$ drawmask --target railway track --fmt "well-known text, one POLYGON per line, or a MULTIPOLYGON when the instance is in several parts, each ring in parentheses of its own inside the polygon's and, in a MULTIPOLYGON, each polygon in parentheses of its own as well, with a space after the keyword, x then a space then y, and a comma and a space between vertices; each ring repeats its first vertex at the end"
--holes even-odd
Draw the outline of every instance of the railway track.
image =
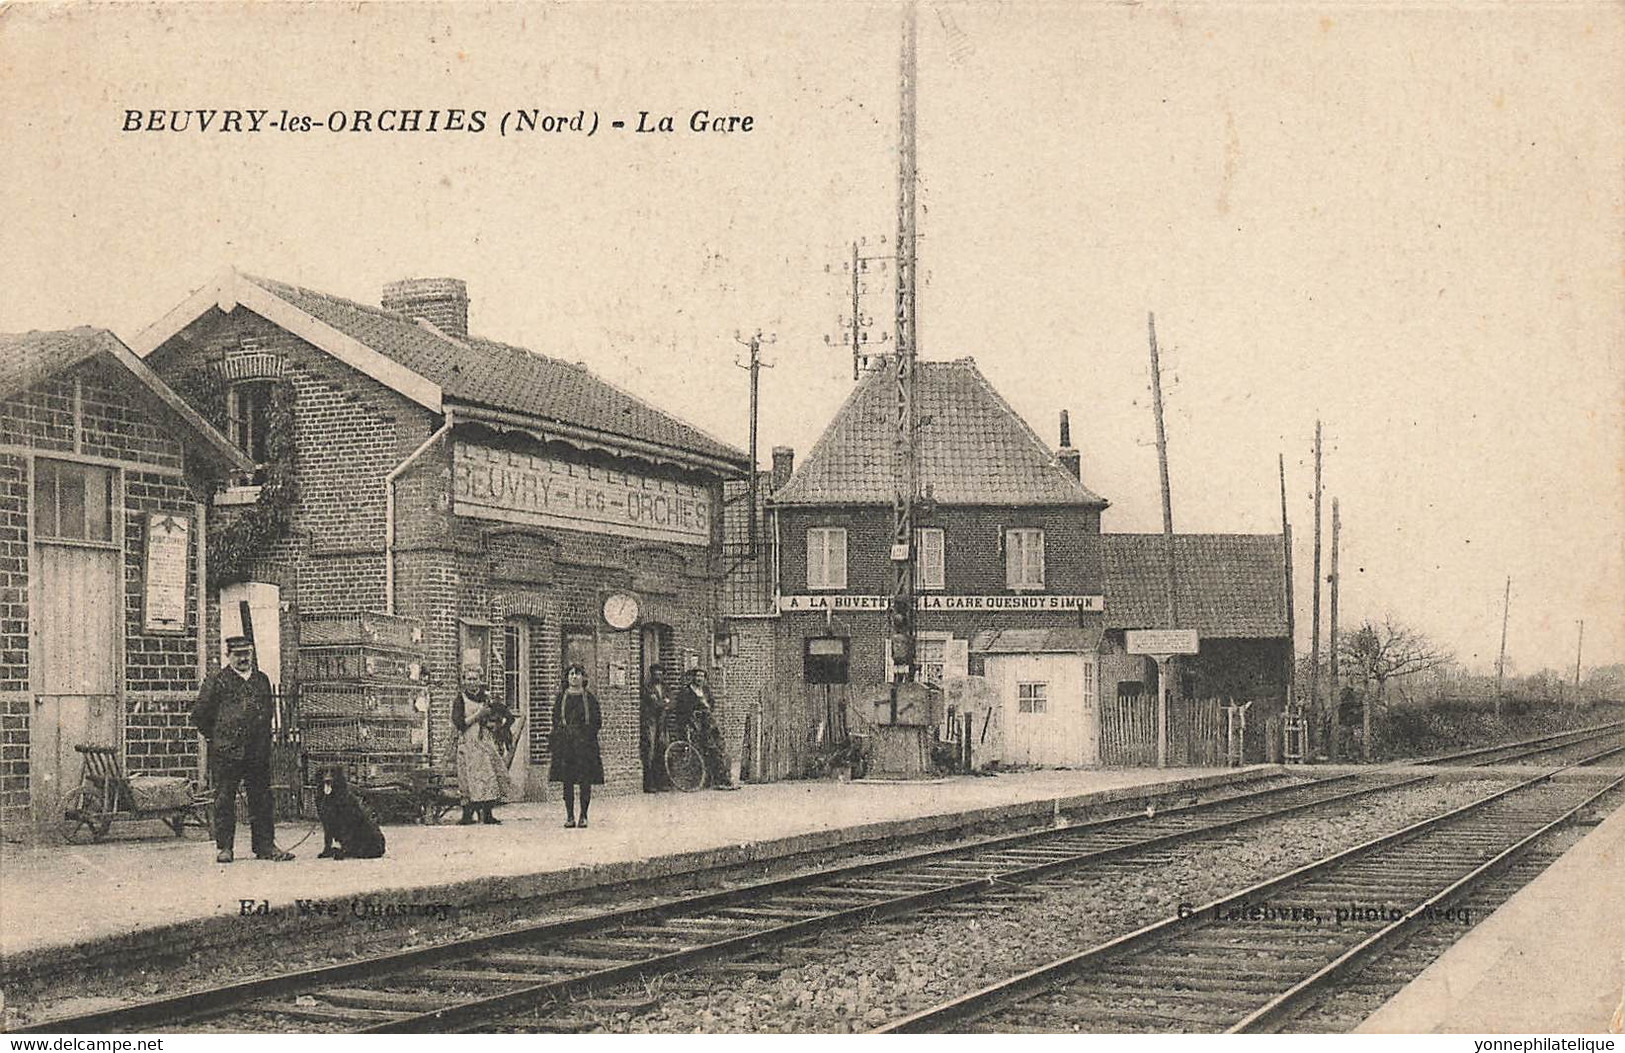
POLYGON ((1289 1026, 1297 1014, 1325 997, 1340 981, 1371 965, 1408 937, 1442 927, 1464 927, 1459 911, 1466 896, 1537 848, 1542 838, 1625 782, 1625 775, 1606 783, 1553 781, 1548 771, 1474 802, 1176 915, 879 1028, 881 1032, 1267 1031, 1289 1026))
POLYGON ((732 961, 820 932, 917 912, 962 899, 1000 893, 1092 862, 1126 858, 1318 808, 1334 808, 1364 796, 1427 782, 1435 777, 1373 771, 1245 793, 1209 802, 925 850, 717 891, 627 910, 613 911, 313 969, 274 975, 76 1016, 40 1020, 17 1030, 38 1033, 182 1030, 418 1032, 472 1029, 523 1009, 589 995, 634 979, 678 971, 702 962, 732 961))
POLYGON ((1554 733, 1520 741, 1458 751, 1417 762, 1424 765, 1479 767, 1515 763, 1567 763, 1571 755, 1583 756, 1586 763, 1593 764, 1615 759, 1625 753, 1625 721, 1554 733), (1589 749, 1595 744, 1613 741, 1615 748, 1599 752, 1589 749))

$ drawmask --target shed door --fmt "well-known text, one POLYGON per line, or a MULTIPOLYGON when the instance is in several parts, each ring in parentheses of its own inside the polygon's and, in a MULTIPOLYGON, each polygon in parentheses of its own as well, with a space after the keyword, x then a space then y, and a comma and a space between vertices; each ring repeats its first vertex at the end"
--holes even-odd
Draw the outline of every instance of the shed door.
POLYGON ((32 605, 34 657, 38 689, 30 732, 30 794, 37 819, 51 819, 63 793, 80 781, 80 756, 73 751, 74 744, 117 745, 121 720, 117 691, 119 613, 118 580, 119 553, 117 549, 40 542, 36 546, 38 572, 32 605))
POLYGON ((1084 737, 1084 705, 1079 658, 1071 655, 1011 655, 988 658, 989 666, 998 666, 997 681, 1001 699, 1006 764, 1076 766, 1086 763, 1084 737))

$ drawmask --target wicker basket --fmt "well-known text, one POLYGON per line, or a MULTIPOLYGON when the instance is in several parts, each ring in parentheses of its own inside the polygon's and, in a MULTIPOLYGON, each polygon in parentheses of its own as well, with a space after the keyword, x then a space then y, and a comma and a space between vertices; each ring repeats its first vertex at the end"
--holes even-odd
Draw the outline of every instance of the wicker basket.
POLYGON ((329 645, 317 646, 303 645, 299 652, 299 673, 301 681, 307 685, 319 682, 344 681, 348 682, 369 681, 422 683, 425 678, 423 666, 415 655, 360 645, 329 645))
POLYGON ((304 646, 343 645, 369 645, 405 649, 422 647, 422 626, 414 619, 373 612, 346 612, 340 613, 303 615, 300 620, 300 640, 304 646))
POLYGON ((303 745, 310 754, 347 751, 390 752, 418 751, 424 738, 422 721, 391 719, 363 720, 351 718, 324 718, 308 717, 302 723, 303 745))
POLYGON ((301 695, 301 710, 305 718, 340 718, 422 720, 428 711, 428 692, 426 687, 396 684, 315 682, 305 688, 301 695))

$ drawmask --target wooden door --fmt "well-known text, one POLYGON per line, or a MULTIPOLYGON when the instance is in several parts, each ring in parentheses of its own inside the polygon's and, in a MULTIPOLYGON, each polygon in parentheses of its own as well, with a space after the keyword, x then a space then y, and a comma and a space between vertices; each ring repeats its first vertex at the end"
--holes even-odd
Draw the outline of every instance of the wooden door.
POLYGON ((1018 765, 1078 766, 1085 763, 1083 696, 1080 669, 1081 660, 1072 655, 1026 654, 989 657, 989 668, 997 666, 996 680, 1002 703, 1006 763, 1018 765))
POLYGON ((64 792, 79 783, 81 758, 73 749, 75 744, 118 745, 122 718, 118 694, 119 632, 118 549, 42 542, 36 543, 36 574, 31 609, 33 616, 32 649, 37 691, 30 733, 30 794, 36 818, 50 820, 64 792))

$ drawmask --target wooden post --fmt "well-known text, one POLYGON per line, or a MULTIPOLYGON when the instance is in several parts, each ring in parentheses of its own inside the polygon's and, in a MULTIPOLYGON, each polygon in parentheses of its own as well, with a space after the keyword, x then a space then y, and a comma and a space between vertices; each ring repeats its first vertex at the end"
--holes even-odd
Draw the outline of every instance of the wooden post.
POLYGON ((1157 768, 1162 769, 1167 768, 1167 755, 1168 737, 1167 730, 1168 712, 1167 705, 1169 656, 1154 656, 1159 673, 1157 716, 1156 722, 1157 738, 1157 768))
POLYGON ((1499 655, 1497 665, 1497 689, 1494 713, 1498 719, 1501 713, 1504 679, 1504 666, 1510 598, 1510 575, 1506 582, 1503 612, 1503 623, 1499 655))
POLYGON ((1314 514, 1311 663, 1308 708, 1309 717, 1307 751, 1313 753, 1323 717, 1318 689, 1319 682, 1321 582, 1322 462, 1321 423, 1317 418, 1314 451, 1314 483, 1313 500, 1314 514))
POLYGON ((1284 454, 1278 454, 1278 462, 1280 482, 1281 514, 1285 584, 1285 604, 1288 647, 1286 675, 1286 710, 1290 712, 1295 700, 1295 605, 1292 548, 1292 537, 1287 508, 1287 495, 1284 468, 1284 454))
POLYGON ((1338 626, 1339 558, 1340 520, 1339 500, 1334 497, 1332 503, 1332 548, 1331 557, 1329 611, 1329 670, 1334 752, 1336 744, 1342 733, 1340 708, 1338 655, 1339 651, 1338 626))

